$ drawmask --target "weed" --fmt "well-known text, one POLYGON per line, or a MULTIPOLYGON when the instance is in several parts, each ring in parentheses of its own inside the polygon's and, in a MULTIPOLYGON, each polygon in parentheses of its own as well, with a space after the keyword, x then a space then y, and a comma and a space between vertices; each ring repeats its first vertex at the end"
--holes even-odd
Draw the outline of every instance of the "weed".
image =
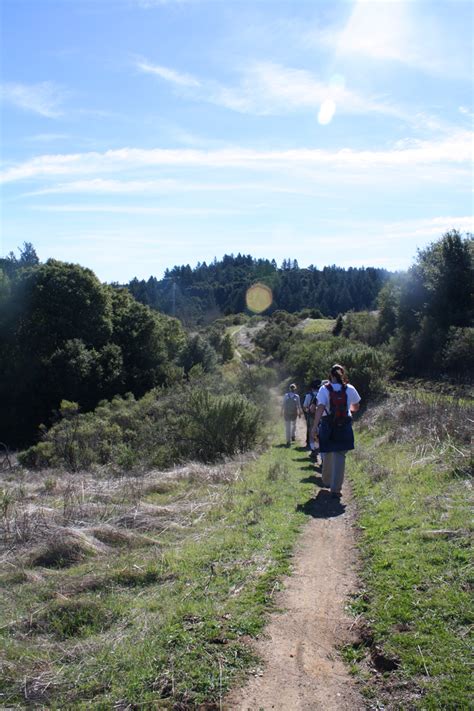
POLYGON ((286 479, 289 474, 288 465, 283 462, 273 462, 269 467, 267 477, 269 481, 277 481, 280 479, 286 479))

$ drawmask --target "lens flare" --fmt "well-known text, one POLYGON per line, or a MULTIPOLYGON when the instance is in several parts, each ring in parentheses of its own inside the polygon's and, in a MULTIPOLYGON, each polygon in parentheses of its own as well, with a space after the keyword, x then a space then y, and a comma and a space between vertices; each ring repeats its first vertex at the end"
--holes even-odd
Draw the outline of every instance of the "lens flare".
POLYGON ((268 309, 271 304, 273 299, 272 290, 267 285, 260 283, 255 283, 246 291, 246 304, 248 309, 255 313, 260 313, 268 309))
POLYGON ((318 121, 321 125, 325 125, 329 124, 334 116, 336 110, 336 106, 335 102, 331 99, 325 99, 321 105, 318 115, 318 121))

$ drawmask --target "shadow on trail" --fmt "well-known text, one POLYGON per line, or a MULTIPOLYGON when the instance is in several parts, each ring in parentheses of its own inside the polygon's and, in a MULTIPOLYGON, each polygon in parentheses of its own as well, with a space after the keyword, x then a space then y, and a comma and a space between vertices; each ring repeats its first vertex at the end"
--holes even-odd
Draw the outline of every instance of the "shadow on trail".
POLYGON ((340 502, 340 500, 336 498, 332 498, 330 494, 327 490, 320 490, 316 497, 309 500, 303 504, 298 504, 296 508, 297 511, 301 511, 306 515, 311 516, 314 518, 329 518, 338 516, 344 513, 346 506, 340 502))
POLYGON ((302 479, 300 479, 300 483, 304 484, 305 483, 313 484, 322 488, 325 487, 321 476, 316 476, 312 475, 314 476, 309 476, 302 479))

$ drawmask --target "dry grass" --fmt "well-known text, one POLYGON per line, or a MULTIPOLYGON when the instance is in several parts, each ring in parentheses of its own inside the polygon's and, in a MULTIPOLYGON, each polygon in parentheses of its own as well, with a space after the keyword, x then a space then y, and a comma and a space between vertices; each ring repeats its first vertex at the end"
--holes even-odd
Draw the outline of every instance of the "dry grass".
POLYGON ((214 487, 234 481, 240 476, 242 458, 212 466, 194 463, 163 472, 154 469, 141 476, 105 477, 105 472, 84 472, 73 474, 61 471, 30 472, 19 469, 0 473, 0 564, 12 564, 17 558, 22 566, 63 567, 74 565, 90 556, 109 554, 112 549, 155 545, 155 539, 136 532, 143 531, 161 532, 174 528, 186 527, 194 518, 197 510, 212 504, 214 487))
POLYGON ((453 477, 468 478, 473 476, 473 457, 472 436, 474 420, 474 404, 434 395, 419 397, 415 394, 398 394, 392 396, 379 406, 368 411, 360 425, 361 431, 368 430, 370 434, 376 432, 381 443, 396 444, 402 447, 408 443, 414 452, 413 466, 435 461, 440 469, 451 470, 453 477), (381 429, 385 434, 380 436, 381 429))

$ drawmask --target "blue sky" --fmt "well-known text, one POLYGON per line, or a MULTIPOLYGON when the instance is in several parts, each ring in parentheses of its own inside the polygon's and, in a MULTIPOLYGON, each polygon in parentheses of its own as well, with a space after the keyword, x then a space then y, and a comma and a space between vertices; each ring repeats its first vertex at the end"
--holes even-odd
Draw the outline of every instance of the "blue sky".
POLYGON ((299 265, 378 266, 402 270, 411 264, 416 252, 452 228, 472 232, 473 177, 472 166, 473 73, 472 58, 473 3, 461 1, 400 0, 285 0, 2 0, 1 131, 2 167, 2 230, 0 251, 3 255, 28 241, 33 243, 42 261, 50 257, 90 266, 104 282, 161 276, 165 268, 240 252, 258 257, 298 259, 299 265))

